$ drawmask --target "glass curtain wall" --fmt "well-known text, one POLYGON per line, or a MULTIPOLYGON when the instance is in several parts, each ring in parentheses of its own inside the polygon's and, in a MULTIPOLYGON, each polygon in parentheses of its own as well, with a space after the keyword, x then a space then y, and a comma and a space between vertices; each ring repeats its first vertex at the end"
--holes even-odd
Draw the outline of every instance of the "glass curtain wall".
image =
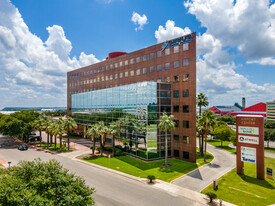
MULTIPOLYGON (((171 112, 171 85, 167 83, 147 82, 138 83, 121 86, 72 95, 72 115, 78 124, 90 126, 101 121, 103 121, 107 127, 110 123, 118 121, 120 128, 120 134, 115 137, 116 147, 120 147, 124 152, 146 159, 152 159, 164 157, 165 147, 164 149, 165 134, 160 132, 157 126, 158 119, 165 110, 170 116, 171 112)), ((171 154, 171 133, 168 133, 168 145, 169 157, 171 154)), ((106 142, 111 144, 111 135, 107 136, 106 142)))

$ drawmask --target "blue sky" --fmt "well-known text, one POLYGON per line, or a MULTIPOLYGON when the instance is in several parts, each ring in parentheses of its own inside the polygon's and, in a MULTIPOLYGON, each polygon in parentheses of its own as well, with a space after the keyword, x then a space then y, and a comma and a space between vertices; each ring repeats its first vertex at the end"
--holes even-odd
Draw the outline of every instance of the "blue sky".
POLYGON ((233 105, 236 101, 240 103, 243 96, 247 98, 247 105, 275 100, 275 8, 274 1, 262 0, 221 0, 213 1, 207 0, 171 1, 157 0, 50 0, 10 0, 0 0, 0 62, 2 73, 0 77, 0 95, 3 99, 0 103, 0 108, 7 106, 66 106, 66 72, 105 59, 109 52, 118 51, 131 52, 190 32, 197 32, 197 93, 201 92, 206 93, 210 101, 210 105, 233 105))

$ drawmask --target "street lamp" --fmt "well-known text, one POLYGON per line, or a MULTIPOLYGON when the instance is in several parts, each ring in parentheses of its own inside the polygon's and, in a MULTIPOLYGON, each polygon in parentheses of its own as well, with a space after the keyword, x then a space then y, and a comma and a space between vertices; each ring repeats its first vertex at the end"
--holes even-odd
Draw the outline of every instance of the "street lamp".
POLYGON ((9 161, 8 163, 9 165, 9 169, 10 167, 11 161, 9 161))

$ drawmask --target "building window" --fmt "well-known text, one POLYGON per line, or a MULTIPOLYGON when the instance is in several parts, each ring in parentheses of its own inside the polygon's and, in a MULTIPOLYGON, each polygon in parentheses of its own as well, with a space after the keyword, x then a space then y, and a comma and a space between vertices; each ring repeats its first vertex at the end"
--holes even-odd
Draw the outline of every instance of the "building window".
POLYGON ((165 55, 170 55, 170 48, 166 48, 168 49, 165 49, 165 55))
POLYGON ((179 105, 174 105, 173 108, 173 112, 179 112, 179 105))
POLYGON ((110 64, 110 70, 113 69, 113 64, 110 64))
POLYGON ((105 80, 108 81, 108 76, 105 76, 105 80))
POLYGON ((185 144, 189 144, 189 137, 187 136, 183 136, 183 143, 185 144))
POLYGON ((143 61, 146 61, 147 59, 147 55, 143 55, 143 61))
POLYGON ((136 63, 139 63, 140 61, 140 57, 136 57, 136 63))
POLYGON ((90 80, 90 83, 94 82, 93 81, 92 77, 90 80))
POLYGON ((157 51, 157 56, 158 58, 162 56, 162 51, 157 51))
POLYGON ((174 76, 174 83, 179 82, 179 76, 174 76))
POLYGON ((97 81, 96 77, 95 79, 94 77, 94 83, 98 82, 97 81))
POLYGON ((174 68, 178 68, 179 66, 179 61, 177 60, 178 61, 174 61, 174 68))
POLYGON ((128 71, 125 72, 125 77, 128 77, 128 71))
POLYGON ((187 105, 183 105, 183 113, 188 113, 189 111, 189 106, 187 105))
POLYGON ((170 77, 165 77, 165 82, 168 83, 170 82, 170 77))
POLYGON ((150 53, 149 57, 150 61, 152 59, 154 59, 154 53, 150 53))
POLYGON ((169 70, 170 68, 170 63, 168 62, 169 63, 165 63, 165 70, 169 70))
POLYGON ((104 71, 104 67, 102 67, 101 69, 102 73, 104 71))
POLYGON ((174 150, 174 157, 179 157, 179 150, 174 150))
POLYGON ((118 78, 118 74, 115 74, 114 79, 117 79, 118 78))
POLYGON ((183 90, 183 97, 188 97, 189 95, 189 90, 183 90))
POLYGON ((175 141, 179 141, 179 135, 173 135, 174 142, 175 141))
MULTIPOLYGON (((100 72, 100 67, 97 68, 97 72, 100 72)), ((83 76, 81 75, 81 76, 83 76)), ((82 73, 81 73, 82 74, 82 73)))
POLYGON ((114 79, 113 78, 113 75, 110 75, 110 80, 114 79))
POLYGON ((174 47, 174 53, 178 53, 179 51, 179 45, 175 46, 174 47))
POLYGON ((105 70, 108 71, 108 66, 107 67, 106 65, 105 70))
POLYGON ((189 74, 184 74, 183 77, 183 82, 185 82, 189 81, 189 74))
POLYGON ((136 75, 140 75, 140 69, 137 69, 136 71, 136 75))
POLYGON ((183 159, 189 159, 189 152, 183 151, 183 159))
POLYGON ((146 74, 147 72, 147 68, 143 68, 143 74, 146 74))
POLYGON ((130 76, 134 76, 134 70, 131 70, 130 72, 130 76))
POLYGON ((187 120, 183 120, 183 128, 189 128, 189 121, 187 120))
POLYGON ((188 59, 183 59, 183 66, 185 66, 189 65, 189 59, 187 58, 188 59))
POLYGON ((162 78, 158 78, 157 81, 157 82, 161 82, 162 80, 162 78))
POLYGON ((120 73, 120 78, 123 78, 123 72, 120 73))
POLYGON ((178 128, 179 126, 179 120, 173 120, 175 124, 175 127, 178 128))
POLYGON ((150 66, 149 71, 150 73, 154 72, 154 66, 150 66))
POLYGON ((118 63, 115 63, 115 68, 118 68, 118 63))
POLYGON ((123 65, 123 62, 121 60, 120 62, 120 67, 124 66, 123 65))
POLYGON ((160 64, 158 65, 157 66, 157 71, 161 71, 162 69, 162 65, 160 64))
POLYGON ((125 66, 129 65, 128 64, 128 60, 125 60, 125 66))
POLYGON ((130 60, 130 64, 134 64, 134 58, 131 58, 130 60))
POLYGON ((189 48, 189 43, 185 43, 184 45, 183 43, 183 51, 187 51, 189 48))
POLYGON ((174 90, 173 93, 173 97, 175 98, 179 98, 179 90, 174 90))

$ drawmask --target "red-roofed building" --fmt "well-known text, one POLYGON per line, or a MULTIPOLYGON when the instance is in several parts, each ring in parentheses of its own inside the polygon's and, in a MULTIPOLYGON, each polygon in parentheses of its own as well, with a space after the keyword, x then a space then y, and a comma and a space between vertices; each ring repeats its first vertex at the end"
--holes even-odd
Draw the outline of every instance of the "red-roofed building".
POLYGON ((256 104, 241 110, 240 112, 232 112, 231 115, 234 116, 241 114, 250 115, 261 115, 265 117, 266 117, 266 104, 261 102, 257 104, 256 104))

